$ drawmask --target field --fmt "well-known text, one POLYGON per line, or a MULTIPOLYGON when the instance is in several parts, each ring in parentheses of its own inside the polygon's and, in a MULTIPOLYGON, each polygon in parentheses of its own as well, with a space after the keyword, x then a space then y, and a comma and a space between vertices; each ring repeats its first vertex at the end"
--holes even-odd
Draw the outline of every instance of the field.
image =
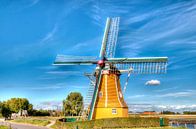
POLYGON ((49 124, 50 124, 50 122, 49 118, 45 117, 47 118, 42 117, 44 118, 40 117, 30 117, 26 118, 20 118, 13 120, 10 121, 13 122, 20 123, 31 124, 41 126, 45 126, 49 124))
MULTIPOLYGON (((148 128, 116 128, 115 129, 185 129, 187 128, 179 127, 174 127, 176 128, 172 127, 150 127, 148 128)), ((108 128, 106 129, 110 129, 110 128, 108 128)), ((112 129, 114 129, 114 128, 111 128, 112 129)))
MULTIPOLYGON (((79 129, 91 129, 108 128, 106 129, 113 128, 138 128, 145 127, 143 128, 152 127, 160 127, 160 123, 159 118, 155 117, 151 118, 147 117, 149 118, 134 117, 136 118, 130 117, 128 118, 116 118, 102 119, 87 121, 68 122, 65 123, 58 121, 57 120, 56 124, 52 127, 56 129, 62 128, 60 129, 74 129, 78 126, 79 129)), ((165 118, 164 121, 165 126, 167 126, 169 124, 169 120, 165 118)))
POLYGON ((6 126, 0 125, 0 129, 10 129, 6 126))
MULTIPOLYGON (((107 129, 111 128, 110 127, 114 129, 112 126, 113 124, 115 127, 115 129, 128 129, 127 127, 136 129, 143 129, 143 127, 151 127, 148 129, 159 129, 159 120, 160 117, 165 118, 165 125, 168 125, 169 121, 169 119, 181 119, 192 120, 196 120, 196 115, 137 115, 131 114, 129 118, 119 118, 103 120, 82 121, 63 123, 64 122, 60 122, 57 120, 61 118, 59 117, 34 117, 20 118, 13 120, 10 121, 12 122, 23 123, 27 124, 31 124, 41 126, 45 126, 51 123, 55 125, 53 125, 53 128, 57 129, 61 128, 62 129, 70 128, 68 129, 75 129, 77 125, 80 129, 88 128, 92 128, 107 127, 107 129), (56 124, 53 123, 55 123, 56 120, 56 124)), ((171 129, 173 128, 165 127, 163 128, 166 129, 171 129)))

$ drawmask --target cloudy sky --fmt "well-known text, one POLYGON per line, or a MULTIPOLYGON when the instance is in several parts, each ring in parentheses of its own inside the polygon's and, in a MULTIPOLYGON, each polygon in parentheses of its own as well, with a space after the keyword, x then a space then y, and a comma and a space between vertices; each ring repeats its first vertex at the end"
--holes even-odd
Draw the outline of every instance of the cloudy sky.
MULTIPOLYGON (((170 0, 164 1, 160 0, 102 0, 74 0, 70 1, 64 0, 55 1, 49 0, 20 0, 16 1, 8 0, 1 0, 0 3, 0 94, 0 101, 6 100, 13 97, 26 97, 34 104, 42 104, 50 102, 59 103, 72 91, 79 91, 85 96, 89 87, 89 80, 83 76, 83 72, 92 72, 95 66, 70 66, 62 68, 51 66, 57 54, 61 54, 79 56, 91 56, 95 57, 99 55, 106 18, 119 16, 121 18, 119 34, 116 53, 115 57, 169 56, 168 74, 159 75, 131 75, 127 89, 124 95, 127 103, 132 104, 180 105, 186 105, 190 106, 196 104, 196 9, 196 0, 170 0)), ((127 75, 125 73, 121 78, 122 87, 124 86, 127 75)))

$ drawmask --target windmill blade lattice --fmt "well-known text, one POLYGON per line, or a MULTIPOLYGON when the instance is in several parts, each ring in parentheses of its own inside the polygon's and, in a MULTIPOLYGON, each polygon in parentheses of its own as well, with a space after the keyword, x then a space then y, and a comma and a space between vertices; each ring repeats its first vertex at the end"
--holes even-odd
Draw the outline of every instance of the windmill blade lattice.
POLYGON ((132 74, 161 74, 166 73, 167 69, 167 64, 168 58, 166 57, 147 57, 143 58, 108 58, 108 62, 112 63, 117 69, 122 70, 132 69, 132 74))
POLYGON ((100 57, 103 58, 103 57, 112 58, 116 55, 115 54, 117 39, 118 35, 119 27, 120 18, 118 17, 114 17, 116 18, 107 18, 106 26, 103 39, 102 41, 102 45, 100 53, 100 57))
POLYGON ((96 57, 86 56, 73 56, 61 55, 57 55, 55 62, 54 61, 53 65, 89 65, 96 64, 97 62, 97 61, 96 57))
POLYGON ((113 18, 111 19, 111 23, 108 35, 108 38, 106 46, 106 52, 105 57, 110 58, 114 57, 115 55, 116 46, 118 34, 119 28, 119 23, 120 19, 118 16, 117 18, 113 18))

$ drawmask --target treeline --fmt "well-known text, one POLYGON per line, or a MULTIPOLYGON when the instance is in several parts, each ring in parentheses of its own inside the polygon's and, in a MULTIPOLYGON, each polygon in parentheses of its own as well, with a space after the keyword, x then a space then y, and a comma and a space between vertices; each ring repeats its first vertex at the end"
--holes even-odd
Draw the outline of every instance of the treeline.
POLYGON ((33 109, 33 105, 30 103, 29 103, 28 99, 24 98, 10 98, 12 99, 2 102, 0 102, 0 116, 2 116, 6 119, 11 119, 12 115, 14 114, 16 116, 24 116, 22 115, 29 116, 61 116, 62 114, 62 112, 61 111, 49 110, 39 110, 33 109))
POLYGON ((5 119, 12 118, 10 117, 14 115, 17 116, 24 116, 25 113, 25 116, 62 116, 62 115, 69 116, 76 116, 81 115, 80 113, 82 112, 83 108, 83 96, 78 92, 71 92, 63 102, 63 109, 62 111, 50 110, 39 110, 33 109, 33 105, 30 103, 28 99, 24 98, 12 98, 6 101, 0 102, 0 116, 6 117, 5 118, 5 119))
POLYGON ((184 111, 183 114, 190 115, 196 115, 196 111, 184 111))
POLYGON ((162 111, 161 114, 171 114, 169 115, 176 114, 181 114, 178 112, 166 111, 162 111))
POLYGON ((33 110, 29 112, 29 116, 56 116, 54 117, 58 116, 62 116, 63 115, 62 111, 50 110, 45 110, 39 109, 41 110, 33 110))
POLYGON ((28 112, 32 111, 33 109, 33 105, 29 103, 29 101, 25 98, 10 98, 12 99, 2 102, 0 102, 0 113, 4 118, 5 116, 5 119, 11 118, 11 114, 14 113, 18 113, 20 111, 24 110, 28 112))
POLYGON ((177 112, 167 111, 162 111, 161 114, 169 114, 167 115, 171 114, 169 115, 179 114, 192 115, 196 115, 196 111, 185 111, 181 113, 177 112))

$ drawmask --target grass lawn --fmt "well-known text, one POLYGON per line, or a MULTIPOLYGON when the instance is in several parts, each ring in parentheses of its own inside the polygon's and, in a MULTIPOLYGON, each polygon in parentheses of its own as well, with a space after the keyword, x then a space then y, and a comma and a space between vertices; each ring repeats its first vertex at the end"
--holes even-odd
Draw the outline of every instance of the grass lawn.
MULTIPOLYGON (((114 129, 119 128, 119 129, 134 128, 143 128, 154 127, 149 129, 157 129, 156 127, 160 127, 160 123, 159 118, 146 118, 138 117, 132 118, 134 117, 130 117, 128 118, 115 118, 101 119, 88 121, 84 121, 68 122, 62 122, 57 120, 55 124, 52 127, 56 129, 60 129, 58 128, 65 129, 76 129, 76 127, 77 125, 79 129, 96 129, 105 128, 110 129, 110 128, 114 129)), ((165 117, 164 122, 165 127, 168 126, 169 122, 170 121, 166 118, 165 117)))
MULTIPOLYGON (((176 128, 172 127, 150 127, 148 128, 114 128, 117 129, 185 129, 187 128, 179 127, 174 127, 176 128)), ((106 128, 109 129, 115 129, 113 128, 106 128)))
POLYGON ((20 123, 31 124, 41 126, 45 126, 51 123, 50 122, 50 121, 45 119, 33 118, 22 118, 18 119, 12 120, 12 122, 20 123))
POLYGON ((6 126, 0 125, 0 129, 10 129, 6 126))

